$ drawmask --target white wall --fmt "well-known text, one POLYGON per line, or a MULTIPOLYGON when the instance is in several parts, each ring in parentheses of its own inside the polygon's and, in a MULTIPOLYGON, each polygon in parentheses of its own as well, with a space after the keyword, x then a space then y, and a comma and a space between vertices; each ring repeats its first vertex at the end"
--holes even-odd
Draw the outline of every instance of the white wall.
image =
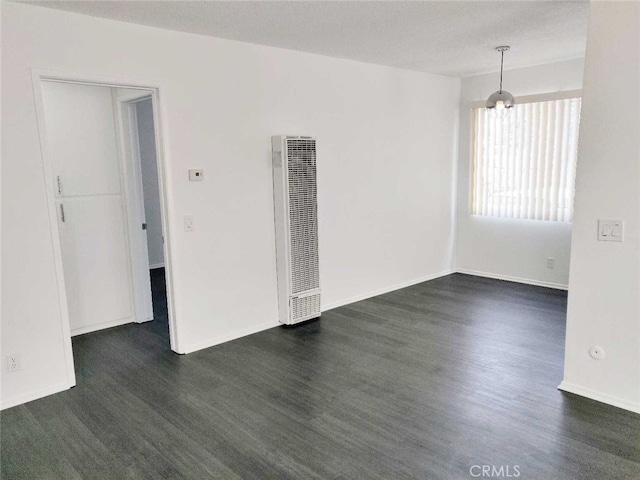
POLYGON ((164 266, 164 259, 162 233, 162 224, 157 163, 152 100, 148 99, 136 103, 136 110, 141 163, 141 170, 144 198, 145 218, 147 225, 147 239, 149 263, 151 268, 164 266))
POLYGON ((583 103, 576 187, 575 217, 573 230, 564 381, 560 388, 640 413, 640 66, 640 4, 636 2, 592 2, 584 76, 583 103), (624 243, 597 242, 597 218, 625 219, 624 243), (593 360, 587 352, 594 344, 605 349, 604 360, 593 360), (620 101, 612 101, 609 92, 620 95, 620 101))
MULTIPOLYGON (((457 197, 456 267, 461 270, 515 279, 552 286, 564 286, 568 285, 571 235, 571 224, 556 222, 497 218, 470 215, 471 195, 471 103, 486 100, 489 94, 498 89, 499 73, 462 78, 461 93, 458 178, 457 197), (549 256, 555 259, 555 269, 546 269, 546 261, 549 256)), ((527 95, 582 89, 583 58, 569 61, 507 71, 504 75, 504 87, 516 97, 527 95)), ((517 56, 517 49, 508 54, 517 56)))
POLYGON ((166 137, 169 192, 169 233, 172 240, 178 349, 184 353, 277 324, 270 138, 272 134, 306 134, 318 137, 319 224, 323 307, 335 305, 388 288, 436 275, 453 267, 453 201, 451 190, 454 172, 460 81, 450 78, 116 22, 20 4, 2 2, 2 118, 3 122, 2 231, 2 350, 21 354, 23 371, 2 376, 2 407, 66 388, 70 382, 65 373, 64 337, 62 333, 30 71, 31 67, 137 79, 152 84, 161 82, 160 99, 166 137), (196 165, 206 170, 205 182, 188 183, 187 169, 196 165), (196 232, 183 232, 182 216, 195 215, 196 232))

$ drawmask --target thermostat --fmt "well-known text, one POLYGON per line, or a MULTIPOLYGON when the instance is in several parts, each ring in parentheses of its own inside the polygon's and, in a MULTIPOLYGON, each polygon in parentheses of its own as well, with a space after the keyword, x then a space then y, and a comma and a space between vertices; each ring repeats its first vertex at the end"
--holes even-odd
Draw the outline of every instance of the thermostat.
POLYGON ((188 174, 189 172, 189 180, 192 181, 200 181, 204 180, 204 170, 202 169, 189 169, 188 174))

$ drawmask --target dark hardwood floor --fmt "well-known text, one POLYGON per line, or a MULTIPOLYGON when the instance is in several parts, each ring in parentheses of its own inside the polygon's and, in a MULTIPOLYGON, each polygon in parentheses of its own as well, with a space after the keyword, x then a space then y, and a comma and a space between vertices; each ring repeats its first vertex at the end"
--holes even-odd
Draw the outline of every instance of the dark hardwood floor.
POLYGON ((322 319, 291 328, 276 328, 185 356, 170 352, 161 271, 156 271, 153 283, 158 319, 148 324, 125 326, 73 338, 78 385, 71 390, 1 412, 1 468, 4 479, 213 479, 469 479, 479 477, 483 465, 494 466, 493 477, 541 480, 640 479, 640 416, 556 390, 562 378, 566 292, 455 274, 323 313, 322 319))

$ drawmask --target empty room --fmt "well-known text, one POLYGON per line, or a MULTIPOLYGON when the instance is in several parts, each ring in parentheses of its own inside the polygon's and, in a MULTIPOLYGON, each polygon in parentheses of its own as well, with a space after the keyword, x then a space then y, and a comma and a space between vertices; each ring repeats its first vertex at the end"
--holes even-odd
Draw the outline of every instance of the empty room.
POLYGON ((1 232, 0 475, 2 479, 428 479, 518 478, 535 480, 640 479, 640 1, 23 1, 1 0, 1 232))

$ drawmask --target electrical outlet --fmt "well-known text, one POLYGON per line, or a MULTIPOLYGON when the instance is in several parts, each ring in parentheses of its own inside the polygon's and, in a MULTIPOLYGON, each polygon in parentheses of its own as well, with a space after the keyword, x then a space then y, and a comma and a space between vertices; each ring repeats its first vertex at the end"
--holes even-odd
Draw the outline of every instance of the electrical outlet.
POLYGON ((15 354, 13 355, 7 355, 6 360, 7 358, 7 368, 9 372, 15 372, 20 370, 21 368, 20 360, 20 356, 15 354))
POLYGON ((554 269, 555 265, 555 259, 552 257, 548 257, 547 260, 547 264, 546 262, 547 269, 554 269))

